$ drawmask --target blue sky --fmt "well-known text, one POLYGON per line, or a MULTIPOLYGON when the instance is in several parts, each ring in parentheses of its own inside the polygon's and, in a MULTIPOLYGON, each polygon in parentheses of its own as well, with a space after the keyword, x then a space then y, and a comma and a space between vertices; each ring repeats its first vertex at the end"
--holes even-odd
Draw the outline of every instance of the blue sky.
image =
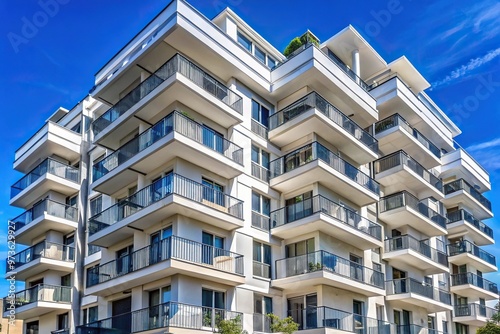
MULTIPOLYGON (((218 0, 191 0, 191 4, 211 19, 226 6, 230 7, 279 50, 283 50, 292 38, 300 35, 308 29, 323 41, 349 24, 353 25, 388 62, 405 54, 414 65, 436 87, 427 92, 464 132, 455 139, 489 170, 494 190, 485 195, 493 202, 493 211, 500 216, 500 114, 499 110, 500 74, 500 2, 496 0, 434 0, 330 1, 312 0, 306 1, 218 0)), ((87 95, 93 84, 93 75, 168 3, 168 1, 68 0, 43 0, 39 1, 0 1, 0 10, 3 14, 0 26, 1 87, 0 94, 3 120, 0 124, 1 149, 0 160, 0 220, 5 224, 1 231, 0 259, 6 255, 5 242, 7 220, 20 214, 23 210, 9 207, 10 186, 23 175, 11 169, 15 150, 27 140, 59 106, 70 108, 87 95), (31 31, 28 26, 34 23, 38 24, 31 31)), ((484 221, 500 236, 498 219, 484 221)), ((493 245, 484 248, 500 258, 500 246, 493 245)), ((486 277, 500 284, 500 274, 494 272, 486 277)), ((0 296, 6 295, 6 282, 0 281, 0 296)), ((0 272, 4 272, 5 263, 0 260, 0 272)))

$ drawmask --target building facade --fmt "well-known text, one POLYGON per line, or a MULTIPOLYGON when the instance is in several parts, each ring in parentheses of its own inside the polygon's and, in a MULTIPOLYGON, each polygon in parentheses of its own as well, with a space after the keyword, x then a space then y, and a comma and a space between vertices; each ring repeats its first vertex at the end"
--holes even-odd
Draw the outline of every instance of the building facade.
POLYGON ((9 222, 15 229, 16 242, 29 247, 15 255, 7 274, 27 283, 25 289, 3 303, 16 305, 16 318, 24 320, 24 333, 199 333, 215 331, 220 320, 236 319, 250 333, 270 333, 268 313, 292 317, 303 333, 473 333, 495 312, 485 302, 498 299, 497 285, 482 276, 497 270, 495 258, 480 247, 494 243, 492 230, 482 221, 492 217, 491 203, 481 194, 491 189, 488 173, 453 140, 461 132, 424 92, 430 85, 404 56, 387 64, 351 25, 323 42, 308 31, 303 37, 304 44, 286 58, 229 8, 210 21, 184 0, 174 0, 97 73, 91 94, 70 110, 60 108, 15 154, 14 168, 26 175, 12 186, 10 204, 27 210, 9 222))

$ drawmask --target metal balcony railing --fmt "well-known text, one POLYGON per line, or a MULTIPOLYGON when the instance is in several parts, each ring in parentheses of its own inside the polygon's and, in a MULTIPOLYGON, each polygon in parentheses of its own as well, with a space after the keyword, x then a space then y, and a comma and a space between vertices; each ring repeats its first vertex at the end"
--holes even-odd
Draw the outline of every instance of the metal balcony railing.
POLYGON ((265 168, 265 167, 258 164, 254 162, 252 162, 251 169, 251 175, 267 183, 269 182, 269 169, 265 168))
POLYGON ((449 256, 453 256, 461 254, 468 253, 473 255, 488 263, 496 266, 496 260, 495 256, 483 250, 477 246, 472 243, 468 241, 462 240, 464 241, 458 241, 454 243, 448 245, 448 250, 449 256))
POLYGON ((461 273, 451 275, 451 285, 456 286, 469 284, 488 291, 493 293, 498 294, 498 289, 497 284, 490 281, 482 277, 470 272, 465 273, 461 273))
POLYGON ((402 117, 396 113, 380 121, 375 124, 375 134, 381 133, 389 129, 399 126, 416 139, 433 154, 437 157, 441 159, 441 150, 438 148, 429 140, 417 130, 411 127, 411 125, 402 117))
POLYGON ((488 307, 487 306, 473 303, 469 303, 471 304, 457 305, 454 306, 454 317, 485 317, 483 318, 491 319, 494 314, 498 313, 496 309, 488 307))
MULTIPOLYGON (((398 325, 394 334, 446 334, 444 332, 438 331, 434 329, 426 328, 418 325, 412 324, 408 324, 410 325, 398 325)), ((388 331, 387 334, 393 334, 392 332, 390 333, 388 331)))
POLYGON ((51 200, 47 198, 40 202, 36 204, 31 208, 27 210, 20 215, 10 220, 15 226, 16 231, 29 224, 46 213, 51 216, 53 216, 76 222, 78 221, 78 208, 64 204, 51 200))
POLYGON ((194 241, 175 236, 171 236, 158 242, 135 251, 128 255, 89 269, 87 272, 87 287, 94 286, 139 270, 170 259, 180 260, 186 262, 196 264, 200 266, 240 275, 243 275, 243 256, 229 251, 194 241))
POLYGON ((62 163, 57 161, 50 158, 47 158, 41 163, 32 170, 13 185, 11 187, 11 199, 16 196, 31 185, 41 177, 47 173, 77 183, 79 182, 79 170, 75 168, 62 163))
POLYGON ((253 275, 256 276, 266 278, 271 278, 271 268, 270 264, 268 264, 254 260, 253 263, 253 275))
POLYGON ((326 147, 317 142, 312 143, 304 146, 282 157, 270 162, 270 177, 271 179, 291 171, 315 160, 319 160, 327 164, 332 168, 373 193, 379 196, 379 184, 368 175, 364 173, 346 161, 342 159, 336 154, 327 149, 326 147))
POLYGON ((491 211, 491 202, 472 186, 468 182, 463 179, 459 179, 451 182, 444 185, 444 194, 446 195, 451 194, 460 190, 463 190, 468 193, 490 211, 491 211))
POLYGON ((252 119, 251 122, 251 131, 261 137, 265 139, 268 139, 268 127, 267 127, 256 120, 252 119))
POLYGON ((89 236, 118 222, 163 199, 175 194, 225 213, 240 219, 243 219, 243 202, 237 199, 215 189, 189 179, 177 174, 171 173, 124 199, 112 206, 93 216, 89 220, 89 236))
POLYGON ((493 238, 493 230, 488 226, 481 221, 477 219, 470 213, 463 209, 451 212, 447 212, 448 224, 463 220, 471 224, 479 231, 483 233, 492 238, 493 238))
POLYGON ((176 54, 171 58, 149 77, 134 88, 131 92, 126 95, 112 107, 93 122, 92 125, 94 136, 98 135, 100 132, 126 112, 169 78, 175 74, 179 73, 186 77, 198 86, 232 108, 242 115, 243 105, 241 96, 225 86, 201 68, 180 54, 176 54))
POLYGON ((25 305, 37 302, 71 303, 71 295, 72 287, 59 286, 46 284, 40 284, 25 290, 20 291, 14 294, 14 298, 4 298, 3 304, 4 306, 4 312, 6 312, 12 304, 10 303, 15 303, 16 307, 21 307, 25 305))
POLYGON ((107 328, 109 333, 135 333, 169 327, 182 328, 194 330, 209 330, 216 333, 219 320, 226 320, 235 319, 241 322, 244 314, 228 310, 209 307, 191 305, 175 302, 168 302, 163 304, 142 309, 89 323, 76 327, 76 334, 97 334, 104 333, 107 328))
POLYGON ((384 289, 384 274, 380 272, 325 251, 317 251, 308 254, 282 259, 276 261, 276 279, 284 278, 313 272, 320 271, 326 271, 362 283, 384 289))
POLYGON ((428 244, 429 240, 418 240, 412 236, 406 235, 402 235, 385 240, 385 252, 387 253, 395 251, 404 250, 412 250, 430 259, 436 263, 448 267, 448 261, 447 254, 437 249, 432 247, 428 244))
POLYGON ((386 291, 388 295, 393 295, 411 293, 419 295, 444 304, 451 305, 451 294, 444 290, 436 288, 431 285, 418 281, 412 278, 406 278, 402 279, 397 279, 386 281, 386 291))
POLYGON ((315 108, 354 137, 354 139, 359 141, 369 148, 369 149, 378 154, 378 141, 361 127, 322 97, 317 92, 312 92, 290 105, 274 114, 269 117, 269 129, 273 130, 304 113, 315 108))
POLYGON ((97 180, 127 161, 173 132, 179 133, 201 144, 215 152, 222 155, 243 166, 243 149, 237 145, 227 140, 209 128, 203 125, 198 123, 177 111, 170 114, 139 135, 123 145, 114 152, 110 154, 93 166, 93 181, 97 180))
POLYGON ((321 213, 333 218, 338 221, 368 235, 378 240, 382 240, 382 229, 380 225, 354 212, 347 208, 320 195, 317 195, 311 198, 306 199, 301 202, 281 208, 272 212, 271 213, 271 228, 275 228, 318 213, 321 213))
POLYGON ((6 272, 9 272, 35 260, 42 258, 68 262, 74 262, 75 258, 75 251, 73 247, 47 241, 43 241, 16 254, 11 258, 6 258, 6 272))
POLYGON ((416 211, 426 217, 439 226, 446 229, 447 218, 438 213, 427 206, 423 203, 418 200, 415 196, 406 191, 402 191, 394 194, 389 195, 380 199, 379 204, 379 209, 380 213, 385 212, 404 207, 408 207, 416 211))
POLYGON ((271 324, 271 320, 269 316, 266 314, 262 314, 254 313, 253 316, 253 332, 270 333, 272 333, 270 328, 271 324))
POLYGON ((252 211, 252 227, 254 227, 262 230, 269 231, 270 229, 270 217, 266 216, 254 211, 252 211))
POLYGON ((442 180, 438 178, 431 173, 427 170, 415 160, 405 153, 404 151, 400 150, 376 160, 374 164, 375 168, 375 174, 378 174, 398 166, 404 165, 414 172, 428 183, 437 190, 441 192, 443 191, 443 187, 442 180))

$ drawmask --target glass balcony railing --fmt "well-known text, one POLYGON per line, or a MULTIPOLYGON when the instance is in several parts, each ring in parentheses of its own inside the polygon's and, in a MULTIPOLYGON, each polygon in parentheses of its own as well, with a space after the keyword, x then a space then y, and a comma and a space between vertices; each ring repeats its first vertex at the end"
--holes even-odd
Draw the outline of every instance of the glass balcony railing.
POLYGON ((375 161, 375 174, 378 174, 398 166, 404 165, 414 172, 428 183, 437 190, 441 192, 443 191, 443 187, 442 180, 438 178, 432 174, 416 161, 405 153, 405 152, 401 150, 383 157, 375 161))
POLYGON ((71 304, 71 295, 72 287, 59 286, 46 284, 40 284, 35 286, 28 289, 17 292, 14 294, 14 298, 4 298, 3 304, 4 306, 4 312, 8 311, 9 307, 14 303, 17 308, 33 303, 40 302, 67 303, 71 304))
POLYGON ((73 182, 78 183, 79 181, 79 170, 75 168, 54 160, 48 158, 45 160, 23 177, 13 185, 11 187, 11 199, 16 196, 35 182, 41 177, 46 174, 51 174, 65 179, 73 182))
POLYGON ((405 278, 403 279, 397 279, 386 281, 386 291, 388 295, 393 295, 410 293, 419 295, 444 304, 451 305, 451 295, 449 292, 433 287, 433 286, 411 278, 405 278))
POLYGON ((173 259, 199 265, 202 267, 210 268, 240 275, 243 275, 243 256, 226 250, 175 236, 171 236, 156 243, 145 247, 133 252, 128 255, 89 269, 87 272, 87 287, 91 287, 111 280, 153 265, 168 260, 173 259))
POLYGON ((293 257, 281 259, 276 261, 276 279, 284 278, 319 271, 324 271, 348 278, 351 280, 384 289, 384 275, 383 273, 325 251, 317 251, 315 252, 293 257))
POLYGON ((425 147, 433 154, 438 158, 441 158, 441 150, 438 148, 416 129, 412 128, 410 124, 402 117, 397 113, 390 116, 385 119, 380 121, 375 124, 375 134, 381 133, 389 129, 399 126, 405 130, 409 134, 415 138, 425 147))
POLYGON ((13 258, 8 258, 6 261, 6 271, 9 272, 35 260, 42 258, 68 262, 74 262, 75 258, 75 251, 73 247, 47 241, 43 241, 22 251, 14 255, 13 258))
POLYGON ((218 321, 234 319, 238 321, 242 321, 243 314, 239 312, 209 307, 184 304, 176 302, 169 302, 161 304, 100 320, 76 327, 76 334, 128 333, 135 333, 170 327, 181 328, 193 330, 210 330, 210 332, 217 332, 218 321))
POLYGON ((199 143, 217 153, 222 155, 243 166, 243 149, 237 145, 227 140, 209 128, 196 122, 176 111, 170 114, 139 135, 123 145, 114 152, 110 154, 93 166, 93 181, 97 180, 108 173, 173 132, 179 133, 199 143))
POLYGON ((312 143, 304 146, 282 157, 270 162, 270 177, 271 179, 291 171, 313 161, 320 160, 338 172, 347 177, 354 182, 378 196, 380 188, 378 183, 368 175, 364 173, 346 161, 342 159, 336 154, 327 149, 326 147, 317 142, 312 143))
POLYGON ((498 294, 498 289, 497 284, 490 281, 482 277, 470 272, 465 273, 461 273, 451 275, 451 285, 453 286, 468 285, 472 285, 479 288, 486 290, 493 293, 498 294))
POLYGON ((78 209, 74 207, 51 200, 47 198, 47 199, 37 203, 31 208, 27 210, 20 215, 10 220, 15 226, 16 231, 31 223, 38 218, 42 216, 46 213, 51 216, 65 219, 74 222, 78 222, 78 209))
POLYGON ((112 107, 92 123, 92 128, 95 137, 110 124, 124 114, 135 105, 174 74, 179 73, 186 77, 198 86, 232 108, 240 114, 242 114, 243 107, 242 98, 232 90, 228 88, 198 66, 180 54, 176 54, 164 64, 153 74, 134 88, 131 92, 126 95, 112 107))
POLYGON ((482 205, 490 211, 491 211, 492 207, 491 206, 491 202, 472 186, 467 182, 463 179, 459 179, 451 182, 444 185, 444 191, 445 195, 451 194, 460 190, 463 190, 468 193, 474 198, 482 205))
POLYGON ((259 213, 254 211, 252 211, 252 227, 254 227, 265 231, 269 231, 270 229, 270 217, 259 213))
POLYGON ((416 197, 406 191, 402 191, 394 194, 389 195, 380 199, 379 204, 379 209, 380 213, 387 212, 396 209, 404 207, 408 207, 418 212, 429 219, 436 224, 441 227, 446 229, 447 218, 443 216, 431 209, 423 203, 419 201, 416 197))
POLYGON ((436 263, 448 267, 448 261, 447 254, 436 249, 432 247, 428 244, 429 240, 418 240, 411 236, 407 235, 403 235, 388 239, 384 241, 385 245, 385 252, 387 253, 395 251, 404 250, 412 250, 430 259, 436 263))
POLYGON ((118 222, 163 199, 175 194, 225 213, 240 219, 243 219, 243 202, 222 192, 210 187, 194 181, 177 174, 171 173, 149 185, 101 212, 93 216, 89 220, 89 235, 92 235, 118 222))
POLYGON ((271 212, 271 228, 275 228, 298 220, 312 215, 318 213, 322 213, 342 223, 368 235, 378 240, 382 240, 382 229, 380 225, 350 210, 345 207, 326 198, 320 195, 317 195, 311 198, 306 199, 301 202, 291 205, 282 208, 271 212))
POLYGON ((457 305, 454 306, 454 317, 481 317, 485 318, 490 319, 497 313, 496 309, 488 307, 484 305, 469 303, 471 304, 457 305))
MULTIPOLYGON (((398 325, 394 334, 445 334, 445 332, 438 331, 434 329, 426 328, 418 325, 412 324, 408 325, 398 325)), ((389 334, 393 334, 393 332, 388 332, 386 333, 389 334)))
POLYGON ((374 152, 378 154, 378 141, 361 127, 322 97, 317 92, 312 92, 285 108, 270 116, 269 119, 269 127, 271 131, 304 113, 315 108, 347 132, 374 152))
POLYGON ((472 243, 468 241, 462 240, 464 241, 458 241, 454 243, 448 244, 448 250, 449 256, 453 256, 466 253, 473 255, 490 264, 496 266, 496 260, 495 256, 483 250, 477 246, 472 243))
POLYGON ((449 224, 463 220, 469 223, 473 226, 479 231, 485 234, 491 238, 493 238, 493 229, 488 226, 481 221, 477 219, 471 214, 467 210, 462 209, 455 211, 447 213, 448 223, 449 224))

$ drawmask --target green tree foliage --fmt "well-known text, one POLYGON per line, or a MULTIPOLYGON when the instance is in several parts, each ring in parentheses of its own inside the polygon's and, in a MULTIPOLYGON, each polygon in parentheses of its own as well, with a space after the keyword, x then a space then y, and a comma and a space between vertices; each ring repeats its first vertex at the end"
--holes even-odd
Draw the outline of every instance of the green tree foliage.
POLYGON ((308 31, 299 37, 296 37, 290 41, 290 42, 283 52, 283 54, 287 57, 302 46, 311 43, 317 46, 319 46, 319 40, 309 31, 308 31))
POLYGON ((298 330, 298 324, 294 322, 293 318, 289 316, 289 317, 282 319, 281 319, 276 315, 275 315, 271 313, 267 315, 270 318, 271 322, 270 326, 271 332, 275 333, 279 333, 279 332, 287 334, 291 334, 294 332, 298 330))
POLYGON ((248 332, 242 329, 242 325, 241 316, 237 316, 236 318, 230 319, 219 320, 217 324, 217 333, 222 334, 248 334, 248 332))
POLYGON ((295 37, 288 45, 285 49, 284 51, 284 55, 287 57, 292 53, 298 49, 303 45, 299 37, 295 37))
POLYGON ((500 326, 495 323, 491 321, 488 321, 486 325, 481 327, 477 329, 476 334, 500 334, 500 326))

